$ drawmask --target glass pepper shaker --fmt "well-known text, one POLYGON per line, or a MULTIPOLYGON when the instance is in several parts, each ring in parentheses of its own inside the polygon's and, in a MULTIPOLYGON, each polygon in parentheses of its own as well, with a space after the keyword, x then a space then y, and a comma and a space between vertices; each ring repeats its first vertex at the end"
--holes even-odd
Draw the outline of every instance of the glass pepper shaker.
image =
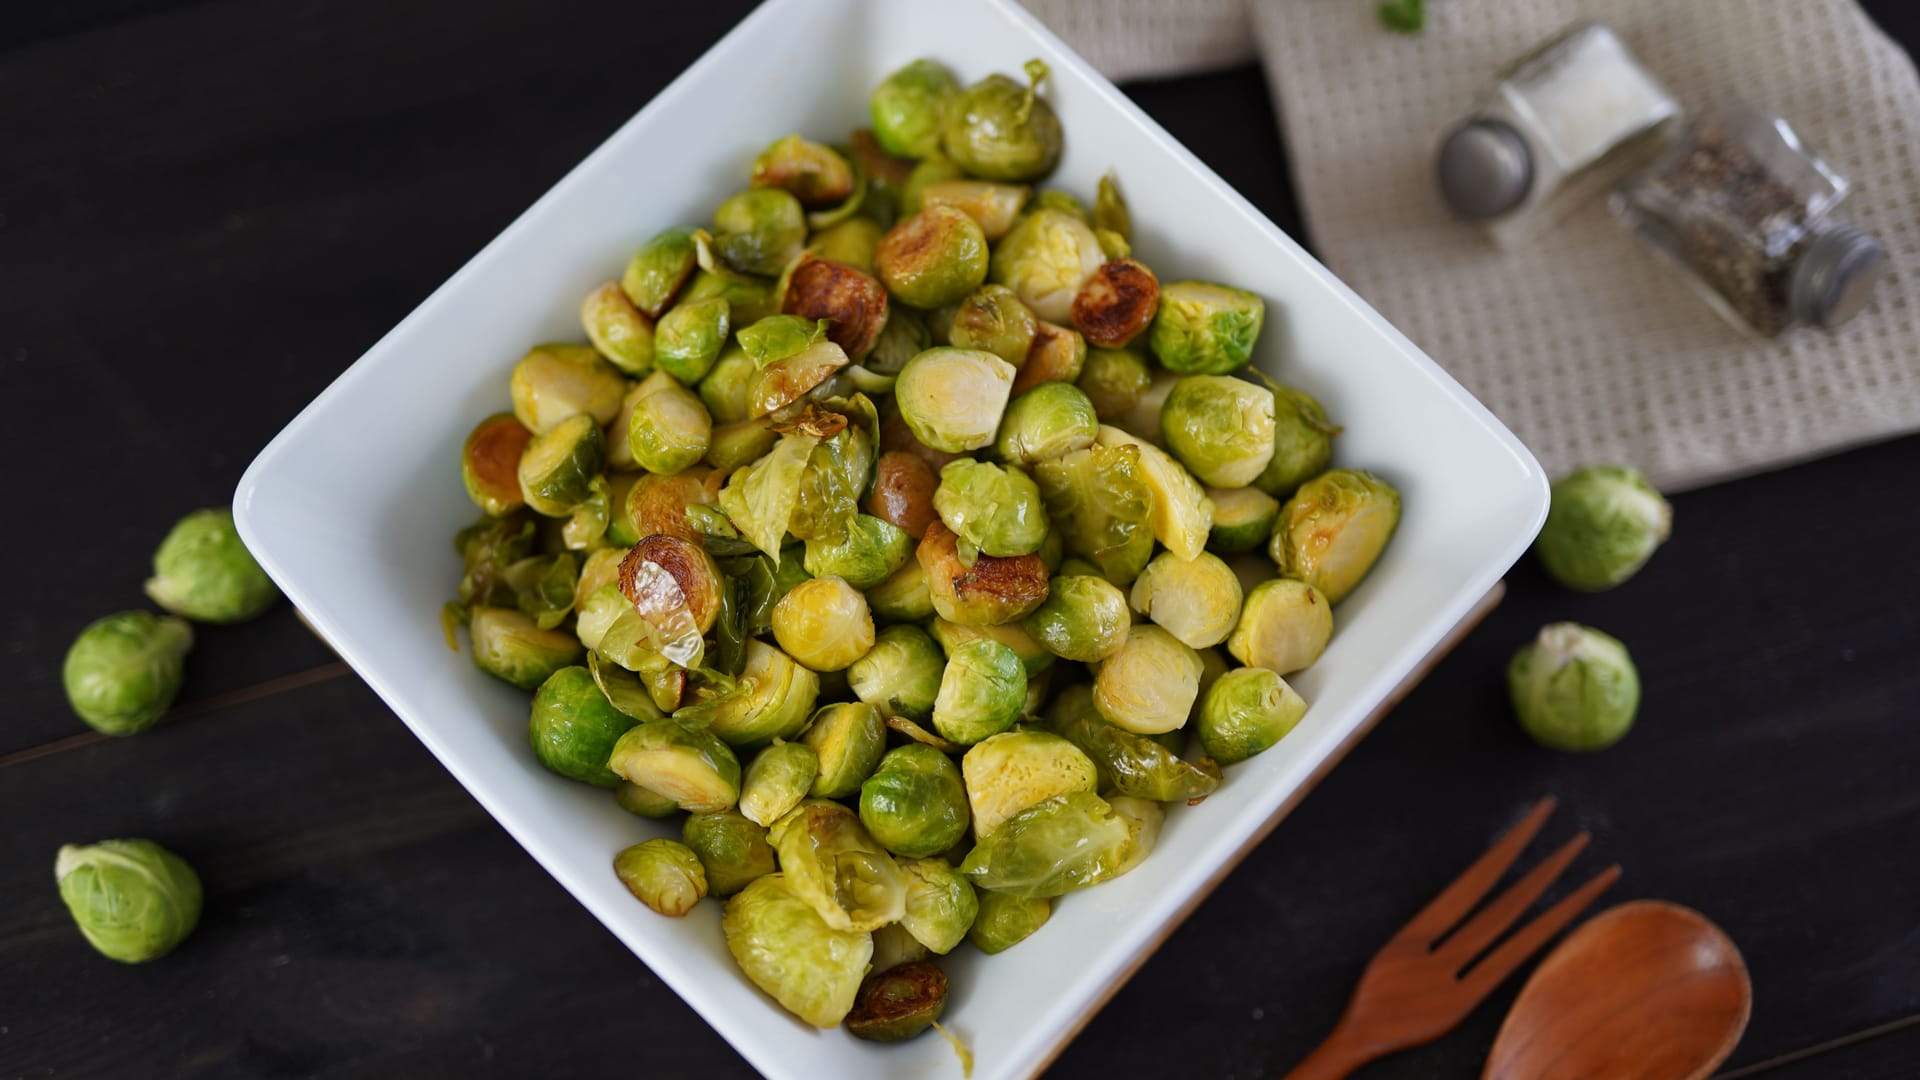
POLYGON ((1605 24, 1584 21, 1566 29, 1508 67, 1474 111, 1445 138, 1436 158, 1436 178, 1443 198, 1460 217, 1485 223, 1496 242, 1510 246, 1531 238, 1588 197, 1598 194, 1621 176, 1655 156, 1683 114, 1679 104, 1605 24))
POLYGON ((1785 120, 1736 103, 1710 110, 1667 153, 1622 185, 1611 200, 1614 212, 1645 241, 1684 271, 1690 283, 1735 327, 1772 338, 1799 324, 1831 330, 1861 311, 1886 268, 1886 248, 1875 238, 1834 215, 1849 193, 1849 183, 1803 144, 1785 120))

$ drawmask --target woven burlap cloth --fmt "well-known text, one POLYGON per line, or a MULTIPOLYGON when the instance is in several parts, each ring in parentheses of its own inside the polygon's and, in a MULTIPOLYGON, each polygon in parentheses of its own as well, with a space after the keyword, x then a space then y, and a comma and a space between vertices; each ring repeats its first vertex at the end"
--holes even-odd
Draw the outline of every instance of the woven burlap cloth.
POLYGON ((1026 0, 1038 17, 1115 79, 1178 74, 1260 58, 1273 90, 1312 245, 1330 267, 1451 372, 1527 442, 1552 474, 1594 460, 1633 463, 1668 491, 1703 485, 1920 428, 1920 84, 1910 58, 1848 0, 1429 0, 1427 29, 1415 38, 1386 32, 1366 0, 1026 0), (1433 147, 1506 62, 1580 17, 1608 21, 1689 110, 1736 98, 1784 115, 1855 187, 1843 213, 1886 243, 1893 267, 1868 310, 1836 334, 1802 330, 1770 343, 1734 331, 1610 217, 1603 198, 1584 205, 1548 234, 1518 250, 1499 251, 1476 229, 1451 219, 1430 183, 1433 147))

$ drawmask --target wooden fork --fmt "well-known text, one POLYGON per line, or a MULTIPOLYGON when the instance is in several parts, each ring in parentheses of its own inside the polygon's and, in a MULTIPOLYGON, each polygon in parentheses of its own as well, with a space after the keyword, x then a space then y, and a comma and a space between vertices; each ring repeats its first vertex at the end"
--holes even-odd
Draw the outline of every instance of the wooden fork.
POLYGON ((1611 865, 1475 962, 1476 957, 1507 930, 1567 867, 1591 838, 1582 830, 1462 925, 1462 921, 1512 864, 1557 805, 1550 795, 1535 805, 1522 820, 1386 943, 1364 971, 1345 1012, 1328 1039, 1287 1075, 1287 1080, 1337 1080, 1377 1057, 1431 1041, 1451 1030, 1523 963, 1563 929, 1621 875, 1619 865, 1611 865))

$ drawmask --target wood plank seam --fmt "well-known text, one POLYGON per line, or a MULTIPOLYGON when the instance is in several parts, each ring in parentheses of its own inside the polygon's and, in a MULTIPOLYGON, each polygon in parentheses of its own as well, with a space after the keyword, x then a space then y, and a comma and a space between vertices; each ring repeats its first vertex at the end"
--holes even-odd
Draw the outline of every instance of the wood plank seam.
POLYGON ((1758 1075, 1891 1034, 1920 1024, 1920 1012, 1905 1017, 1844 1035, 1717 1074, 1713 1080, 1733 1080, 1758 1075))

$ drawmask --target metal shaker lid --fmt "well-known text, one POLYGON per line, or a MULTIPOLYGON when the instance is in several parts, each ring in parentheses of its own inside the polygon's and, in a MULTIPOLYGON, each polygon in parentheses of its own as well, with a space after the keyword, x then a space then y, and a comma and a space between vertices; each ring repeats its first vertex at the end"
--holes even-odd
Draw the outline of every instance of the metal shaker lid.
POLYGON ((1496 217, 1524 203, 1533 182, 1533 157, 1523 137, 1510 125, 1499 120, 1480 118, 1461 125, 1441 144, 1436 160, 1436 181, 1444 199, 1457 215, 1472 221, 1496 217))
POLYGON ((1874 287, 1887 268, 1886 249, 1875 237, 1850 225, 1835 225, 1819 231, 1795 263, 1789 286, 1788 304, 1791 314, 1798 320, 1827 329, 1834 329, 1860 312, 1870 299, 1874 287))

